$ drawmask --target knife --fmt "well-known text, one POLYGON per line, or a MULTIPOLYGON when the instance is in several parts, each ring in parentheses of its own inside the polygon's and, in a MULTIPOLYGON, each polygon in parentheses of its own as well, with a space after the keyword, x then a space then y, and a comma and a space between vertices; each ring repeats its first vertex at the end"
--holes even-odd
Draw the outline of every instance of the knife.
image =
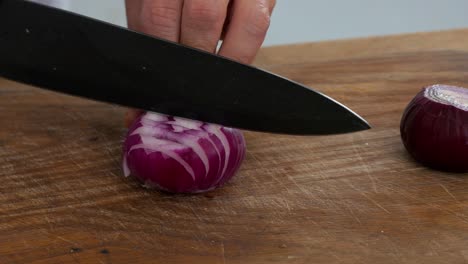
POLYGON ((37 87, 89 99, 232 127, 254 131, 298 135, 324 135, 355 132, 371 128, 364 119, 337 101, 319 92, 277 75, 212 54, 136 32, 70 12, 29 1, 17 0, 0 0, 0 76, 37 87))

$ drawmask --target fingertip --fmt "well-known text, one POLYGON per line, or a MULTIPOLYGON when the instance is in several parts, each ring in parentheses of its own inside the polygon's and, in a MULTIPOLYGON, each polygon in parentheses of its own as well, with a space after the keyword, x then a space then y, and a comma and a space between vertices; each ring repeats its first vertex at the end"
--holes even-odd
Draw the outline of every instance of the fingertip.
POLYGON ((185 45, 189 46, 209 52, 215 52, 218 42, 221 38, 223 27, 226 17, 228 2, 227 0, 191 0, 184 2, 183 12, 181 24, 181 33, 180 42, 185 45))
POLYGON ((220 50, 219 55, 244 63, 248 64, 252 63, 255 58, 257 53, 264 41, 270 25, 271 11, 271 2, 268 0, 239 0, 234 2, 232 11, 233 13, 231 20, 227 28, 223 42, 220 50))
POLYGON ((140 22, 139 29, 144 33, 152 35, 156 37, 175 42, 179 41, 181 17, 182 16, 183 0, 142 0, 141 9, 141 14, 139 18, 140 22))

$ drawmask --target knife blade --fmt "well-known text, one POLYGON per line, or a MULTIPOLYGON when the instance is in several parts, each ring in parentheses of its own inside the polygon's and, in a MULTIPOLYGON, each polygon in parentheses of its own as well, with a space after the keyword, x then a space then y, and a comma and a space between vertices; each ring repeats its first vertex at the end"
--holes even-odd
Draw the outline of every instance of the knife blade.
POLYGON ((0 76, 37 87, 84 98, 232 127, 254 131, 300 135, 322 135, 354 132, 371 128, 364 119, 339 102, 319 92, 272 73, 219 56, 136 32, 101 21, 70 12, 36 3, 19 0, 0 0, 0 76))

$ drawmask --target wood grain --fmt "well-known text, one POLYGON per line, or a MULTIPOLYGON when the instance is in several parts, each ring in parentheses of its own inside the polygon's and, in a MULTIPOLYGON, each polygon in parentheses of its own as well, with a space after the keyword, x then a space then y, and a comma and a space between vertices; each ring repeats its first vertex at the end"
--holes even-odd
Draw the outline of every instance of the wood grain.
POLYGON ((306 44, 263 49, 258 57, 256 65, 328 93, 363 116, 374 126, 370 131, 345 135, 322 137, 297 137, 246 132, 248 155, 238 176, 225 187, 206 195, 188 196, 172 196, 144 189, 135 180, 122 177, 120 162, 124 109, 40 90, 0 79, 0 263, 338 263, 468 263, 468 175, 444 173, 427 169, 412 161, 403 149, 399 134, 399 122, 404 107, 423 85, 442 83, 468 86, 468 30, 450 31, 306 44))

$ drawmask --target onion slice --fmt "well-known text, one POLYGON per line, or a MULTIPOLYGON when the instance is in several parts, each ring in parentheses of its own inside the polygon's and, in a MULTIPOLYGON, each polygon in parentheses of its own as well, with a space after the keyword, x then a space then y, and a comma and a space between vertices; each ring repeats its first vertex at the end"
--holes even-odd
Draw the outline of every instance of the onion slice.
POLYGON ((123 171, 126 176, 132 175, 142 182, 145 186, 173 193, 194 193, 205 192, 221 186, 230 180, 239 169, 244 159, 246 145, 242 133, 238 130, 200 122, 153 113, 144 113, 135 121, 128 131, 123 148, 123 171))

